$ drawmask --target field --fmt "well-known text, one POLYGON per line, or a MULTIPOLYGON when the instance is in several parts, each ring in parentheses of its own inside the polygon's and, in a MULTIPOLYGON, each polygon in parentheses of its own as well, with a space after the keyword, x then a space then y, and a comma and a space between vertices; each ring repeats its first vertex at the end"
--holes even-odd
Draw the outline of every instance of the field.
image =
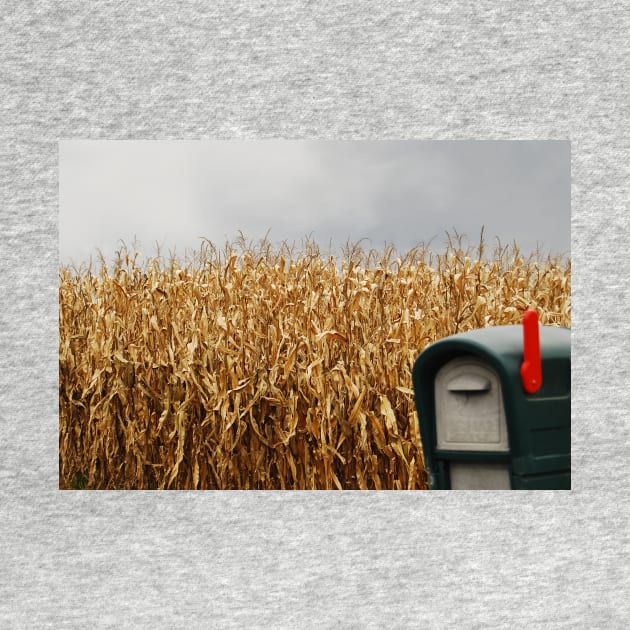
POLYGON ((453 333, 488 326, 520 323, 523 312, 533 307, 544 325, 571 326, 571 259, 521 255, 516 245, 502 248, 499 243, 488 257, 483 236, 475 247, 465 247, 457 234, 440 255, 420 246, 399 257, 392 248, 366 251, 348 244, 340 261, 322 255, 316 244, 306 240, 298 252, 286 245, 274 248, 266 239, 254 246, 241 239, 219 250, 208 241, 184 264, 173 255, 166 262, 159 254, 142 264, 124 246, 110 267, 101 257, 99 270, 59 268, 59 488, 120 489, 427 489, 411 376, 414 361, 427 344, 453 333))

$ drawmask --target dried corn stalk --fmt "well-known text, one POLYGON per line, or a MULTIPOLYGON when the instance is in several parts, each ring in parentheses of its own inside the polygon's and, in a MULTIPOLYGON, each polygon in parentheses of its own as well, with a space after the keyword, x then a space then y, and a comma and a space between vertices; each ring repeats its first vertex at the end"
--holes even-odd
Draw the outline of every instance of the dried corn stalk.
POLYGON ((486 326, 519 323, 524 310, 535 307, 543 324, 570 326, 570 261, 529 259, 502 251, 492 260, 475 259, 454 244, 440 257, 419 249, 392 263, 390 250, 365 254, 355 247, 338 268, 332 259, 324 260, 312 243, 296 256, 284 246, 277 252, 264 242, 260 248, 227 246, 224 253, 202 248, 198 260, 183 267, 174 257, 167 265, 159 257, 140 267, 135 256, 120 257, 112 270, 102 260, 99 272, 60 270, 60 435, 60 487, 150 489, 425 489, 427 484, 411 380, 414 359, 427 344, 453 333, 486 326))

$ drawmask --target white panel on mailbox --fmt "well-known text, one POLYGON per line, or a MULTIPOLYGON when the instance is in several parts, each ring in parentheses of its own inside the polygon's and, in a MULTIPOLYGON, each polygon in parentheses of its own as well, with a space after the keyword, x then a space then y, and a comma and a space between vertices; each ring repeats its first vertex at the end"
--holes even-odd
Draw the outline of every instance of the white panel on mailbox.
POLYGON ((449 466, 450 472, 450 485, 452 490, 511 490, 511 484, 509 466, 507 463, 499 462, 466 462, 452 461, 449 466))
POLYGON ((487 365, 474 357, 459 357, 445 364, 437 373, 434 385, 435 389, 437 448, 447 450, 458 450, 504 452, 509 450, 506 422, 500 383, 498 374, 487 365))

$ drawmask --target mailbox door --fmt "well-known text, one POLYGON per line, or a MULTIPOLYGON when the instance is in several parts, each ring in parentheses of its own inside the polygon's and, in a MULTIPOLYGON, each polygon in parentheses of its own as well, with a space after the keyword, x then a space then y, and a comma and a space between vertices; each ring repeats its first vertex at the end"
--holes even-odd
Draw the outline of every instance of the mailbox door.
POLYGON ((453 359, 441 367, 435 376, 436 450, 459 451, 509 452, 508 435, 500 379, 498 374, 486 364, 472 356, 467 356, 453 359))

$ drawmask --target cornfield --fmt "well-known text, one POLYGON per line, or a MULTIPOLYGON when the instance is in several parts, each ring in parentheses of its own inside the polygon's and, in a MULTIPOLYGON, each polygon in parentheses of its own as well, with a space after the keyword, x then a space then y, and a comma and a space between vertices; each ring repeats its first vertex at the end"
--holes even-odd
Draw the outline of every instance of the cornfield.
POLYGON ((428 488, 411 378, 414 361, 427 344, 453 333, 488 326, 520 323, 524 310, 535 308, 543 325, 571 326, 570 258, 534 256, 524 259, 516 246, 497 248, 487 259, 482 235, 478 247, 463 249, 461 237, 450 238, 443 255, 419 246, 400 258, 392 248, 368 251, 348 244, 341 259, 323 256, 317 246, 307 240, 298 253, 285 244, 274 248, 266 239, 254 247, 242 238, 220 250, 207 240, 186 265, 173 256, 166 263, 159 254, 140 266, 137 254, 122 248, 110 267, 101 256, 99 270, 60 267, 59 356, 59 488, 118 489, 422 489, 428 488))

